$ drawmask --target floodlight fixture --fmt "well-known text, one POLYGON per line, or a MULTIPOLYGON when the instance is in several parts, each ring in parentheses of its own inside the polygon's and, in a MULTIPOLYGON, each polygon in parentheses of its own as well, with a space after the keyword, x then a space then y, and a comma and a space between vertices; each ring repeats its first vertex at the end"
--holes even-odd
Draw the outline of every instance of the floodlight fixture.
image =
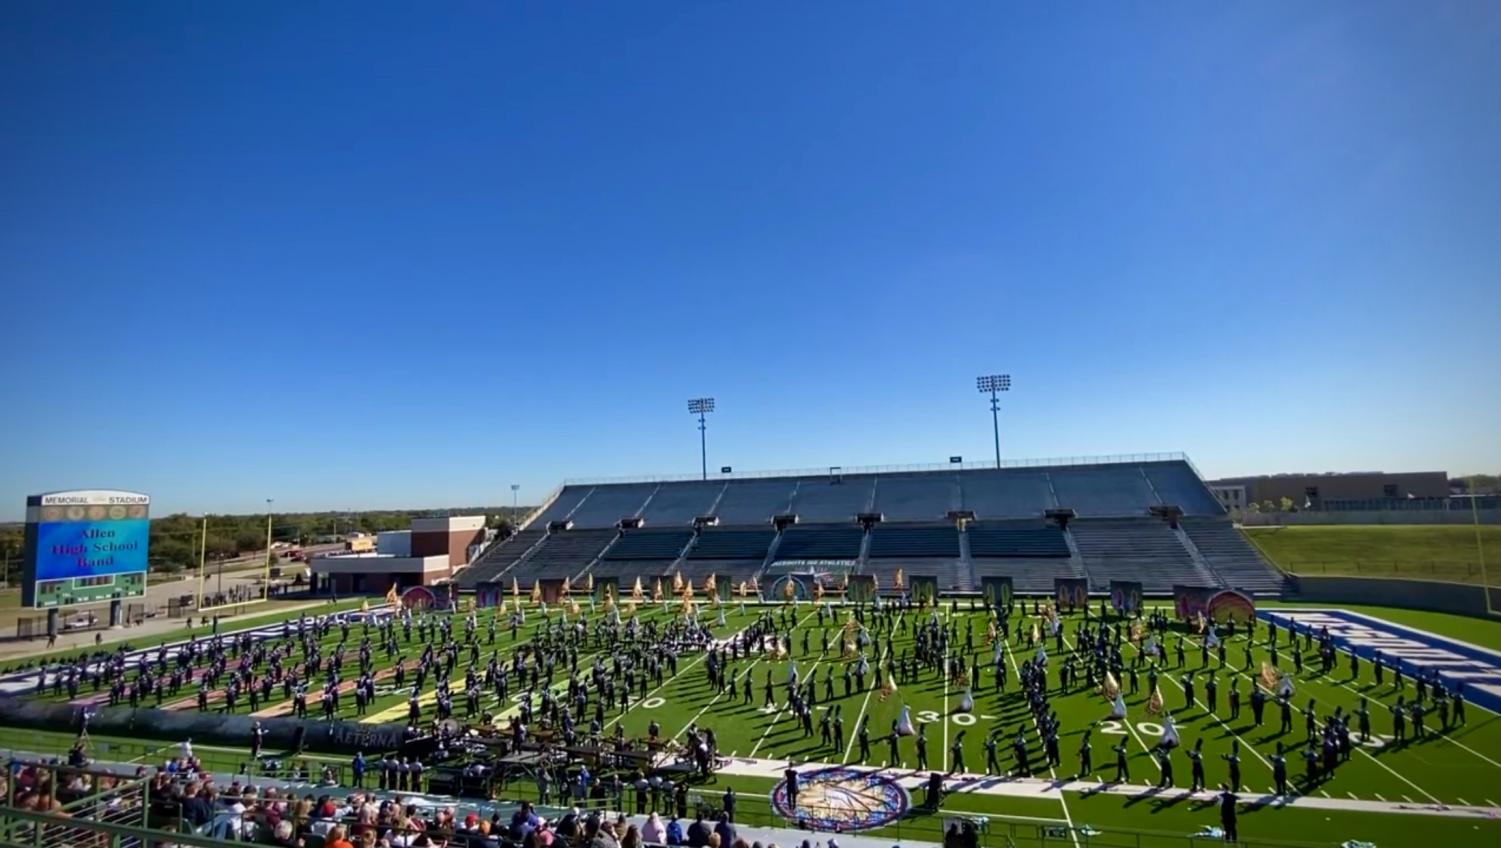
POLYGON ((698 414, 698 427, 701 438, 701 478, 707 480, 706 443, 706 414, 715 411, 715 399, 711 397, 702 397, 687 400, 689 414, 698 414))
POLYGON ((999 442, 998 417, 999 404, 998 394, 1002 392, 1008 392, 1011 385, 1011 378, 1009 374, 992 374, 977 377, 977 388, 980 393, 990 395, 993 426, 996 468, 1001 468, 999 442))

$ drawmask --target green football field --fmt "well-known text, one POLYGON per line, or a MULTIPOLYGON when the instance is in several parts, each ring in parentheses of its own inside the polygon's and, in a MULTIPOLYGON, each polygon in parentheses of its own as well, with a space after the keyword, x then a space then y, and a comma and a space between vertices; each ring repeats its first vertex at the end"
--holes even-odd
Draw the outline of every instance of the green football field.
POLYGON ((1291 525, 1242 528, 1248 540, 1278 567, 1295 574, 1388 577, 1480 583, 1488 577, 1492 586, 1501 585, 1501 527, 1461 525, 1291 525))
MULTIPOLYGON (((942 802, 945 811, 983 814, 1011 828, 1019 845, 1033 829, 1058 822, 1110 832, 1147 831, 1184 835, 1216 820, 1215 808, 1199 800, 1159 796, 1146 791, 1160 776, 1150 752, 1162 731, 1164 715, 1149 713, 1146 669, 1135 694, 1124 679, 1126 719, 1108 720, 1109 703, 1084 681, 1060 692, 1056 672, 1048 674, 1052 708, 1060 714, 1062 763, 1050 770, 1043 765, 1042 744, 1018 689, 1016 667, 1037 653, 1013 638, 1038 620, 1026 615, 1003 650, 1010 673, 1004 693, 994 688, 985 614, 964 601, 899 619, 890 646, 897 658, 913 649, 907 618, 936 616, 957 632, 955 649, 982 666, 971 712, 958 711, 965 692, 928 668, 884 698, 871 674, 861 688, 845 693, 843 672, 854 663, 839 657, 839 628, 848 614, 836 608, 837 620, 820 623, 811 605, 773 610, 790 624, 791 656, 776 662, 761 654, 732 664, 737 683, 752 682, 752 699, 709 692, 702 653, 681 657, 677 674, 607 719, 607 733, 619 722, 628 736, 643 737, 654 721, 666 737, 682 738, 691 724, 715 730, 721 752, 739 763, 812 764, 859 764, 858 726, 868 719, 872 747, 864 765, 903 777, 917 766, 913 739, 903 738, 893 763, 884 737, 904 706, 924 728, 931 769, 949 770, 952 746, 957 740, 970 778, 942 802), (795 662, 799 676, 816 680, 816 716, 836 710, 845 723, 842 750, 820 741, 817 720, 810 738, 786 710, 785 682, 795 662), (1003 771, 1015 767, 1009 744, 1019 729, 1027 740, 1034 776, 1068 785, 985 778, 986 736, 999 733, 998 757, 1003 771), (1125 745, 1131 777, 1122 787, 1099 791, 1115 778, 1114 745, 1125 745), (1080 776, 1076 751, 1085 730, 1092 731, 1094 770, 1080 776), (833 671, 834 697, 825 701, 825 676, 833 671), (773 683, 773 706, 764 706, 767 675, 773 683), (827 631, 831 651, 820 650, 827 631)), ((1271 757, 1279 741, 1293 749, 1305 740, 1303 708, 1312 697, 1317 717, 1355 708, 1362 695, 1370 700, 1376 738, 1356 749, 1331 778, 1304 786, 1302 759, 1294 749, 1288 755, 1289 773, 1297 792, 1291 803, 1253 808, 1242 815, 1241 838, 1332 844, 1355 838, 1381 844, 1413 844, 1438 837, 1464 844, 1497 844, 1501 831, 1501 719, 1471 704, 1467 724, 1402 745, 1392 744, 1389 705, 1398 695, 1390 671, 1378 687, 1368 662, 1352 680, 1345 660, 1327 677, 1318 673, 1312 649, 1305 653, 1304 673, 1297 675, 1293 729, 1280 734, 1277 707, 1269 702, 1262 726, 1254 726, 1247 703, 1232 721, 1226 699, 1233 678, 1245 699, 1268 652, 1264 625, 1251 646, 1242 633, 1226 641, 1227 668, 1211 652, 1207 668, 1201 665, 1198 634, 1185 627, 1169 636, 1168 662, 1157 684, 1186 749, 1202 738, 1209 787, 1228 780, 1224 755, 1236 740, 1241 745, 1242 799, 1253 800, 1272 790, 1271 757), (1494 809, 1487 817, 1437 816, 1399 810, 1440 804, 1494 809), (1203 683, 1211 673, 1220 684, 1216 710, 1207 709, 1203 683), (1181 676, 1192 670, 1197 694, 1195 704, 1186 703, 1181 676), (1186 665, 1177 668, 1171 649, 1183 637, 1186 665), (1242 672, 1246 647, 1251 649, 1251 669, 1242 672)), ((1425 613, 1367 608, 1362 612, 1483 645, 1495 644, 1501 633, 1498 623, 1425 613)), ((394 691, 387 678, 380 687, 381 698, 360 718, 350 697, 342 700, 340 717, 368 721, 405 721, 407 691, 394 691)), ((502 627, 493 646, 487 636, 488 611, 479 612, 479 665, 535 634, 545 620, 533 609, 516 637, 502 627)), ((776 781, 727 769, 706 790, 734 784, 753 805, 776 781)), ((1044 640, 1051 670, 1068 661, 1083 616, 1064 616, 1062 651, 1052 638, 1044 640)), ((760 610, 729 604, 714 635, 724 639, 751 623, 760 610)), ((1174 755, 1176 786, 1187 787, 1190 767, 1181 750, 1174 755)), ((676 605, 643 607, 642 618, 665 618, 676 614, 676 605)), ((1280 644, 1280 667, 1291 671, 1293 654, 1284 631, 1280 644)), ((164 705, 194 710, 192 688, 164 705)), ((869 650, 872 667, 886 658, 884 636, 869 650)), ((415 635, 403 648, 409 668, 420 649, 415 635)), ((516 706, 495 704, 487 692, 485 707, 504 717, 516 706)), ((1126 641, 1121 650, 1129 667, 1138 648, 1126 641)), ((343 637, 336 628, 324 642, 331 650, 343 637)), ((586 669, 593 657, 584 649, 578 664, 586 669)), ((917 839, 917 823, 907 822, 908 839, 917 839)), ((347 650, 359 641, 360 627, 354 627, 347 650)), ((1411 700, 1415 688, 1409 680, 1403 693, 1411 700)))

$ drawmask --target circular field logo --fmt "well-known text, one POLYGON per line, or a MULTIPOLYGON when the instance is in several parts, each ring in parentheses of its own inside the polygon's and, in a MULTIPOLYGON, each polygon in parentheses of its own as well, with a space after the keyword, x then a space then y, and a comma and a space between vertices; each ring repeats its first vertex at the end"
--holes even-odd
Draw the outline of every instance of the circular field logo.
POLYGON ((843 767, 832 767, 799 774, 795 809, 789 803, 786 780, 779 782, 772 793, 772 804, 780 815, 819 831, 850 831, 874 828, 890 824, 905 814, 910 806, 910 797, 907 791, 894 780, 873 772, 843 767))

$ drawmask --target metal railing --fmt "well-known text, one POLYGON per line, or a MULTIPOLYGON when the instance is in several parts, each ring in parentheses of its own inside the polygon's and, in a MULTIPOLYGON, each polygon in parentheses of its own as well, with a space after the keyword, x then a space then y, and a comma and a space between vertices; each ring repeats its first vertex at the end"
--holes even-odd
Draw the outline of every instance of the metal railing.
MULTIPOLYGON (((991 470, 997 467, 993 459, 958 463, 937 463, 861 466, 829 466, 813 468, 736 472, 711 477, 710 482, 720 480, 829 477, 832 467, 842 476, 947 471, 991 470)), ((1101 456, 1083 456, 1028 459, 1002 459, 1002 469, 1127 464, 1144 462, 1189 461, 1183 452, 1163 452, 1101 456)), ((614 484, 701 481, 699 474, 676 474, 570 478, 565 479, 563 485, 605 485, 614 484)))

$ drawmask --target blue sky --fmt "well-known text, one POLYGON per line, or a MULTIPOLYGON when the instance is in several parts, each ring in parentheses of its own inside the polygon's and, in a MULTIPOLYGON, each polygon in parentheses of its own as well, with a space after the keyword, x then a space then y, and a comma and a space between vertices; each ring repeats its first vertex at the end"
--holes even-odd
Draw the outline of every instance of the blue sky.
POLYGON ((0 13, 0 267, 8 307, 0 345, 9 378, 0 454, 0 517, 18 517, 26 492, 107 485, 152 492, 158 511, 351 508, 509 502, 512 481, 533 501, 568 476, 695 472, 698 437, 683 400, 713 394, 709 463, 754 469, 925 462, 990 454, 990 418, 973 376, 1003 370, 1016 378, 1002 413, 1002 450, 1010 458, 1185 450, 1206 474, 1373 469, 1501 470, 1501 197, 1501 24, 1496 3, 1331 2, 1327 3, 493 3, 455 4, 8 3, 0 13))

